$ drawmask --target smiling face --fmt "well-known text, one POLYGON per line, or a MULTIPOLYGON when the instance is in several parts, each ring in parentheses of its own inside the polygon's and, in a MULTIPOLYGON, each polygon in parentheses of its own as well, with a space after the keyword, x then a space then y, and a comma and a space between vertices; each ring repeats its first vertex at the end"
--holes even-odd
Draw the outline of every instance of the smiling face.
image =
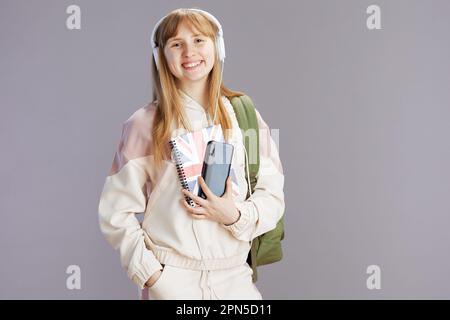
POLYGON ((186 84, 190 82, 202 82, 207 80, 208 75, 214 66, 215 58, 215 48, 213 40, 194 29, 189 28, 184 22, 179 27, 176 35, 168 39, 164 48, 164 54, 170 71, 174 76, 178 82, 186 84))

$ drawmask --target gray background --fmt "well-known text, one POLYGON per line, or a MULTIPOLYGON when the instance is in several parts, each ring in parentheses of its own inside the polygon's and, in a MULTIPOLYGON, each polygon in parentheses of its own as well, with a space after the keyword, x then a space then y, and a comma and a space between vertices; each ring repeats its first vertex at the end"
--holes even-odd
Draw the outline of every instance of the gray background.
POLYGON ((197 6, 214 14, 223 25, 227 54, 224 73, 225 85, 250 95, 270 127, 280 129, 280 153, 285 173, 286 220, 285 256, 282 262, 260 268, 257 285, 266 299, 337 299, 450 298, 450 232, 450 168, 450 103, 450 42, 450 1, 236 1, 10 1, 0 0, 0 94, 1 100, 0 135, 1 155, 0 178, 1 246, 0 298, 41 299, 136 299, 137 289, 120 266, 118 252, 113 250, 100 233, 97 215, 99 197, 120 136, 122 122, 151 99, 150 60, 150 33, 157 20, 174 8, 197 6), (371 31, 366 28, 366 9, 371 3, 381 6, 382 29, 371 31), (66 30, 66 7, 72 4, 81 6, 81 30, 66 30), (81 266, 81 290, 67 290, 66 285, 66 267, 73 264, 81 266), (381 290, 367 290, 366 267, 373 264, 381 267, 381 290))

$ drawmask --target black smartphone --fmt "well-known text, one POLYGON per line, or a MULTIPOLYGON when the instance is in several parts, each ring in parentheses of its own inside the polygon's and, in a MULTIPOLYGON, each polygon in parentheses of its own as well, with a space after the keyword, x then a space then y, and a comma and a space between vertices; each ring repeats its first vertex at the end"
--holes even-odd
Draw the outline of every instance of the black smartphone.
MULTIPOLYGON (((225 193, 226 187, 226 180, 229 176, 234 149, 232 144, 225 143, 212 140, 207 143, 203 165, 201 174, 208 188, 216 195, 220 197, 225 193)), ((205 199, 207 198, 200 186, 198 195, 205 199)))

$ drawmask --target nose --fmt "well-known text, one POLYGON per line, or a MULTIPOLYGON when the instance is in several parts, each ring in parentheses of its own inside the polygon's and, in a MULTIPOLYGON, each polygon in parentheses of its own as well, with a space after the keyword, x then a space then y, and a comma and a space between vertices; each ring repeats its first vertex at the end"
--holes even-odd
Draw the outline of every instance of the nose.
POLYGON ((193 44, 188 43, 185 45, 185 49, 183 55, 184 53, 184 57, 188 57, 192 56, 195 52, 195 48, 193 44))

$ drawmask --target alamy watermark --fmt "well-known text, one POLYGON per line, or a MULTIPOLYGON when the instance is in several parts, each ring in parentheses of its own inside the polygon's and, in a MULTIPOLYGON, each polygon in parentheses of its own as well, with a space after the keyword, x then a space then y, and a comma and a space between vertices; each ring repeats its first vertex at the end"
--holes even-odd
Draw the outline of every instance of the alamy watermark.
POLYGON ((377 30, 381 29, 381 10, 379 6, 377 5, 371 5, 367 7, 366 12, 366 13, 371 15, 369 16, 368 16, 366 21, 366 25, 369 30, 373 30, 377 29, 377 30))
POLYGON ((81 10, 79 6, 75 5, 71 5, 66 8, 66 13, 71 15, 69 15, 66 20, 66 25, 67 29, 72 30, 80 30, 81 28, 81 10))
POLYGON ((70 275, 66 278, 66 285, 67 289, 72 290, 77 289, 75 290, 80 290, 81 288, 81 268, 77 265, 69 265, 66 270, 66 273, 70 275))
POLYGON ((366 285, 369 290, 377 289, 381 289, 381 270, 379 266, 377 265, 369 265, 366 270, 366 273, 371 275, 367 278, 366 283, 366 285))

